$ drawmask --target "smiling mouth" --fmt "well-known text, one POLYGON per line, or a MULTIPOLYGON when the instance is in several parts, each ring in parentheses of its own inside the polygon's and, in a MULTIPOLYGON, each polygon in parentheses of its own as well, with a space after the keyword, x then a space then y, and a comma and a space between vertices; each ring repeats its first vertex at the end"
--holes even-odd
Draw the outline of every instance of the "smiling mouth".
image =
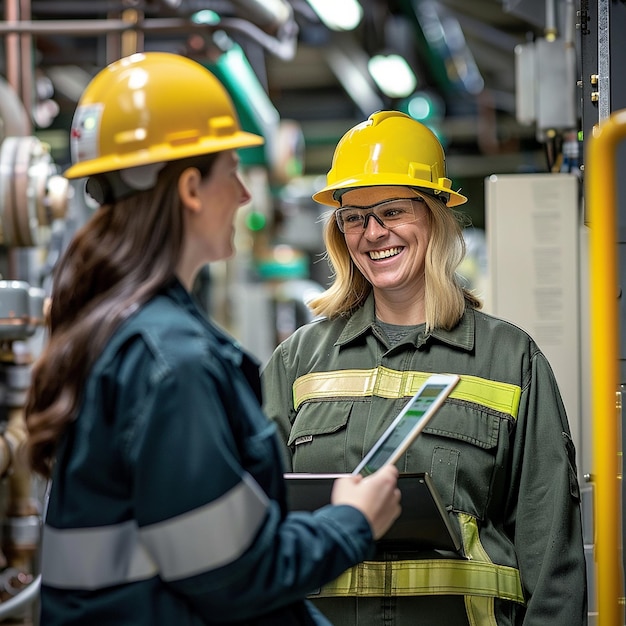
POLYGON ((377 251, 370 251, 369 255, 372 260, 377 260, 389 258, 395 256, 401 252, 402 248, 400 247, 395 247, 389 249, 377 251))

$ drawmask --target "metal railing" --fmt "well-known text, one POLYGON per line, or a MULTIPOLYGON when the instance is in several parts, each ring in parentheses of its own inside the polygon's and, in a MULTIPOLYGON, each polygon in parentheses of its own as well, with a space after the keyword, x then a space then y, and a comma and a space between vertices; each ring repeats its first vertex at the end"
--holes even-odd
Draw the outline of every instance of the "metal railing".
POLYGON ((626 109, 615 112, 597 126, 588 142, 585 163, 586 199, 590 225, 591 364, 593 449, 592 480, 594 487, 594 552, 596 571, 598 626, 618 626, 624 624, 624 580, 622 546, 622 496, 621 405, 619 399, 618 362, 619 329, 618 324, 617 202, 616 154, 618 145, 626 136, 626 109))

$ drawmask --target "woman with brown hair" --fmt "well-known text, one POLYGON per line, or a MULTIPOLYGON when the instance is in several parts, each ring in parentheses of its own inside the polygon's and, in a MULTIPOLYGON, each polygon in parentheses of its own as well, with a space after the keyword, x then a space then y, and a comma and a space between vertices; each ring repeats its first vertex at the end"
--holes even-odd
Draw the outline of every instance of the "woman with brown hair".
POLYGON ((41 623, 47 626, 187 626, 203 624, 328 624, 303 597, 373 551, 373 540, 385 532, 400 512, 395 468, 387 468, 366 479, 344 478, 335 483, 331 505, 311 514, 288 514, 275 429, 261 412, 258 364, 200 311, 190 295, 195 276, 205 264, 232 256, 235 212, 251 198, 240 176, 237 149, 262 144, 262 138, 241 130, 227 92, 212 74, 195 62, 174 54, 152 52, 121 59, 98 73, 80 100, 71 129, 73 165, 65 174, 70 178, 87 178, 86 189, 101 205, 68 246, 54 273, 47 345, 34 370, 26 409, 32 467, 52 482, 42 541, 41 623))

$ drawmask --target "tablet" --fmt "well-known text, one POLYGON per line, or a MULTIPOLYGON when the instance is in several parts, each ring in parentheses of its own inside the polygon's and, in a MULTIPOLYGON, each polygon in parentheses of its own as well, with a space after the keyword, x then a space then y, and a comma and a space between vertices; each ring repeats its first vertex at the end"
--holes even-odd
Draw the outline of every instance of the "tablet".
POLYGON ((450 393, 459 380, 459 376, 451 374, 435 374, 430 376, 410 400, 359 464, 352 473, 366 475, 373 473, 385 464, 395 463, 424 428, 450 393))

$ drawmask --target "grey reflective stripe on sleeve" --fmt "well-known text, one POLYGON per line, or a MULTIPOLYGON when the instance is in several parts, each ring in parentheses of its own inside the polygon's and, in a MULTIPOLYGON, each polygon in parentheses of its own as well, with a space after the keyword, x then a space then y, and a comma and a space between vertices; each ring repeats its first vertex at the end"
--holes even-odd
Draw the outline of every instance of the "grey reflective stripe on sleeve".
POLYGON ((241 556, 251 544, 265 518, 269 504, 268 498, 251 476, 244 475, 243 480, 217 500, 207 505, 168 520, 139 529, 134 521, 104 527, 59 530, 46 525, 43 532, 42 549, 42 583, 51 587, 80 589, 94 589, 146 579, 158 575, 165 580, 173 580, 190 576, 225 565, 241 556))
POLYGON ((161 577, 165 580, 174 580, 190 576, 225 565, 235 560, 245 552, 251 544, 265 518, 269 504, 267 496, 252 477, 246 473, 241 482, 217 500, 206 506, 166 521, 143 528, 140 532, 142 540, 158 564, 161 577))
POLYGON ((138 528, 134 520, 117 525, 93 528, 60 530, 46 525, 43 530, 41 563, 42 562, 42 584, 60 588, 95 589, 112 585, 146 579, 156 575, 158 571, 156 566, 139 540, 138 528))

